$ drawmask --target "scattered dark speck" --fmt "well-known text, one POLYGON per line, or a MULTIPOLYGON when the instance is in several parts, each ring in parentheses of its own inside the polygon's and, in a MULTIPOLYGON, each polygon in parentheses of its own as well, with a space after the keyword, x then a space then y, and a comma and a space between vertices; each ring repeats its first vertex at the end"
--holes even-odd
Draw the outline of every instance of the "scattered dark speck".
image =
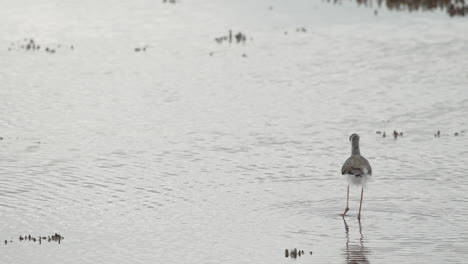
MULTIPOLYGON (((303 250, 299 250, 296 248, 289 250, 287 249, 286 248, 284 253, 286 258, 291 257, 289 258, 295 259, 297 258, 305 255, 305 251, 303 250)), ((311 256, 312 255, 312 251, 310 251, 311 256)))

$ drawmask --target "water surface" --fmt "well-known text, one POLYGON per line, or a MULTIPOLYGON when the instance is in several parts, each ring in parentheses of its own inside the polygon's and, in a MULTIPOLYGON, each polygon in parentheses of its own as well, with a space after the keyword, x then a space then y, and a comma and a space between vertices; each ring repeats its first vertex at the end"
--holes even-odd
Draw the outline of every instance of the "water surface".
POLYGON ((22 0, 4 4, 0 12, 0 209, 1 220, 0 239, 14 242, 0 245, 0 263, 101 263, 288 263, 283 250, 296 248, 314 252, 296 260, 307 263, 464 263, 468 256, 467 183, 464 166, 468 157, 467 121, 468 109, 468 20, 448 17, 444 12, 422 13, 398 13, 381 10, 376 17, 371 10, 348 3, 338 6, 312 1, 186 1, 170 4, 154 1, 38 1, 22 0), (350 153, 349 134, 361 135, 361 153, 370 161, 375 175, 364 192, 363 219, 357 222, 360 188, 352 187, 349 216, 344 220, 339 216, 346 204, 346 181, 340 174, 341 165, 350 153), (51 234, 57 232, 65 237, 61 244, 20 242, 17 236, 51 234), (214 38, 226 35, 229 29, 247 34, 246 44, 217 44, 214 38), (17 46, 30 37, 42 46, 41 50, 27 51, 17 46), (397 139, 377 135, 375 131, 404 131, 404 136, 397 139), (135 52, 135 48, 150 45, 146 52, 135 52), (57 50, 53 54, 43 51, 46 46, 57 50), (438 129, 442 137, 433 137, 438 129))

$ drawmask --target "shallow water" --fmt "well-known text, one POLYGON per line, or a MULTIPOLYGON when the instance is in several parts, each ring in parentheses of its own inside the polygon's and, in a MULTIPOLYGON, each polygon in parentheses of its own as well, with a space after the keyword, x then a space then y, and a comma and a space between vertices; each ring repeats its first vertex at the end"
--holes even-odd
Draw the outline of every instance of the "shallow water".
POLYGON ((307 253, 296 261, 307 263, 464 263, 468 257, 467 182, 464 166, 468 157, 468 121, 468 21, 463 18, 449 19, 445 13, 398 13, 382 10, 375 17, 372 9, 359 8, 350 3, 337 6, 317 1, 184 1, 173 5, 152 1, 98 1, 19 1, 6 3, 0 11, 0 203, 0 241, 10 239, 14 242, 0 245, 0 263, 44 262, 55 263, 285 263, 284 249, 301 248, 307 253), (349 134, 361 135, 361 152, 371 163, 374 174, 365 191, 361 224, 357 219, 360 188, 351 188, 350 211, 345 223, 340 216, 346 204, 346 180, 340 173, 341 166, 350 153, 349 134), (65 237, 61 244, 20 242, 17 236, 53 234, 57 231, 65 237), (227 33, 230 28, 247 34, 246 44, 217 44, 213 39, 227 33), (30 37, 42 45, 40 51, 7 48, 30 37), (394 129, 405 133, 395 141, 390 135, 394 129), (55 55, 44 52, 45 46, 57 48, 55 55), (134 52, 134 48, 150 45, 146 52, 134 52), (388 133, 386 139, 376 134, 377 129, 388 133), (442 137, 433 138, 438 129, 442 137), (304 26, 307 32, 295 32, 304 26))

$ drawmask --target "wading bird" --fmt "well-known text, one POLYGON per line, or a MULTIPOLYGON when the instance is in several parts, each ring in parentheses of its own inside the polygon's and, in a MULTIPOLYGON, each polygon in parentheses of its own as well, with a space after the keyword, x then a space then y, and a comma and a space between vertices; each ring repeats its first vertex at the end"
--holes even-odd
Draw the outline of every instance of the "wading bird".
POLYGON ((348 183, 347 190, 347 204, 344 213, 342 214, 343 218, 349 210, 349 189, 350 183, 354 184, 361 185, 361 197, 358 218, 359 220, 361 216, 361 211, 363 196, 363 188, 366 183, 368 178, 372 175, 372 169, 367 159, 361 156, 359 146, 359 135, 353 133, 349 138, 351 145, 351 156, 347 159, 343 165, 341 170, 342 174, 347 176, 348 183))

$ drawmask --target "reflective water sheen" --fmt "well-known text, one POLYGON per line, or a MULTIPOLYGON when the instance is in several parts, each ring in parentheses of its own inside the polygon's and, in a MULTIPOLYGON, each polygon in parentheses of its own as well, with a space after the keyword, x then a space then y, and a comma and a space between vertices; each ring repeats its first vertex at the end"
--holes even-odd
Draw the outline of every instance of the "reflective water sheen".
POLYGON ((23 0, 5 2, 0 10, 0 222, 0 263, 286 263, 294 260, 284 257, 285 249, 299 248, 308 253, 295 260, 302 263, 464 263, 468 256, 468 180, 465 167, 468 156, 468 52, 468 19, 448 17, 444 12, 424 13, 398 13, 382 10, 377 16, 351 2, 338 6, 318 1, 221 1, 207 0, 166 3, 159 1, 43 1, 23 0), (364 193, 362 220, 357 222, 360 188, 351 188, 350 211, 344 221, 340 216, 346 204, 346 181, 339 170, 350 153, 349 134, 358 133, 361 138, 361 152, 372 164, 373 176, 364 193), (59 243, 19 242, 18 236, 28 234, 36 236, 58 232, 65 238, 59 243), (217 43, 214 39, 227 34, 230 29, 247 35, 245 44, 217 43), (27 50, 25 44, 31 37, 40 50, 27 50), (395 130, 405 133, 395 141, 390 135, 395 130), (387 138, 375 133, 386 130, 387 138), (433 137, 438 129, 441 138, 433 137), (145 52, 134 49, 148 47, 145 52))

